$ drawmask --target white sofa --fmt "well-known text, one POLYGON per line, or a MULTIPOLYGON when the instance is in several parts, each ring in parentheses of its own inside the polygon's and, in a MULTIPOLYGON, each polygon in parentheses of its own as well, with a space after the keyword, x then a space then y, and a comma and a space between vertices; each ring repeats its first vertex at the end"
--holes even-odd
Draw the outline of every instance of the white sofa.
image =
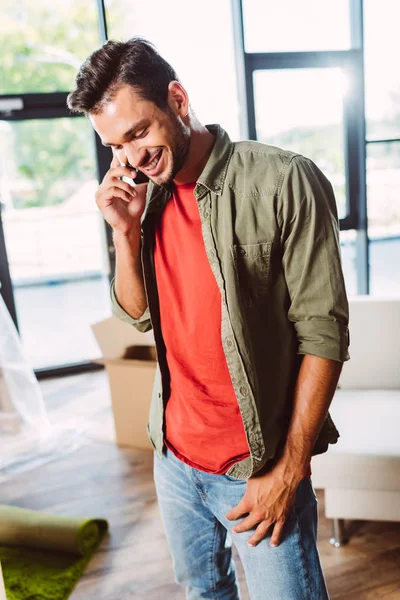
POLYGON ((312 459, 313 484, 315 488, 325 488, 325 512, 327 517, 333 519, 334 532, 331 541, 336 547, 347 541, 343 525, 343 519, 400 521, 400 298, 386 299, 367 296, 349 297, 350 311, 350 360, 344 365, 338 388, 332 403, 330 412, 341 436, 336 445, 330 446, 329 451, 312 459))

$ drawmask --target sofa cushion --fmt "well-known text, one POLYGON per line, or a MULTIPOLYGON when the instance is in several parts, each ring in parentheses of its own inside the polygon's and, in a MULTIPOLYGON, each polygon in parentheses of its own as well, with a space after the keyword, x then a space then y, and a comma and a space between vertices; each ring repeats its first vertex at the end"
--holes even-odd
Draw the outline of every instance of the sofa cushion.
POLYGON ((360 454, 380 456, 400 456, 400 437, 399 433, 400 415, 400 390, 352 390, 338 389, 331 405, 330 413, 340 434, 337 444, 331 445, 328 451, 343 454, 360 454))
POLYGON ((350 361, 344 364, 339 384, 342 389, 400 389, 400 298, 388 298, 384 299, 371 296, 349 296, 350 361))

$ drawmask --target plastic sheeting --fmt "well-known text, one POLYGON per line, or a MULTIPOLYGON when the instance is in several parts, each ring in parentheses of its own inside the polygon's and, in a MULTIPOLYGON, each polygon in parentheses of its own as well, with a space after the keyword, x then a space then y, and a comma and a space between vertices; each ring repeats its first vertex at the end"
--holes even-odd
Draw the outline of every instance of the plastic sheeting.
POLYGON ((52 425, 49 420, 40 386, 25 355, 19 336, 3 300, 0 294, 0 455, 0 482, 19 472, 34 468, 76 449, 82 443, 74 422, 65 422, 52 425))
POLYGON ((49 424, 39 384, 25 356, 17 331, 1 296, 0 297, 0 434, 14 434, 19 432, 24 424, 40 431, 48 429, 49 424))
POLYGON ((2 574, 1 563, 0 566, 0 600, 7 600, 6 595, 4 583, 2 574))

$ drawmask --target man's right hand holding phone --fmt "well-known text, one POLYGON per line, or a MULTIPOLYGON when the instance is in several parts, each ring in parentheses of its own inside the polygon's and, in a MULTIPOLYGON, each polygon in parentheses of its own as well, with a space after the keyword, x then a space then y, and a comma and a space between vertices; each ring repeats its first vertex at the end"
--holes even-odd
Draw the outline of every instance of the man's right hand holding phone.
POLYGON ((115 154, 110 167, 96 193, 96 203, 106 220, 115 232, 124 236, 138 234, 140 239, 140 220, 145 208, 146 200, 147 183, 143 183, 133 186, 119 178, 126 177, 134 180, 136 176, 136 170, 121 165, 115 154))
POLYGON ((113 239, 116 252, 115 283, 115 293, 119 303, 126 312, 134 318, 139 318, 145 311, 147 304, 141 264, 141 220, 146 204, 147 182, 133 186, 119 178, 124 177, 135 180, 136 170, 120 165, 118 158, 114 155, 111 165, 96 193, 96 203, 104 218, 113 229, 113 239))

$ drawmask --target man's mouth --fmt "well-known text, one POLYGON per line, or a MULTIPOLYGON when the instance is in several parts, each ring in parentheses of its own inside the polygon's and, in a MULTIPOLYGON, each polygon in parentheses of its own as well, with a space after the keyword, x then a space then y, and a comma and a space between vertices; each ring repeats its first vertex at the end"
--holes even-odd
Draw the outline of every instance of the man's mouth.
POLYGON ((143 166, 140 168, 144 171, 150 175, 155 174, 158 165, 162 154, 162 150, 160 150, 145 167, 143 166))

